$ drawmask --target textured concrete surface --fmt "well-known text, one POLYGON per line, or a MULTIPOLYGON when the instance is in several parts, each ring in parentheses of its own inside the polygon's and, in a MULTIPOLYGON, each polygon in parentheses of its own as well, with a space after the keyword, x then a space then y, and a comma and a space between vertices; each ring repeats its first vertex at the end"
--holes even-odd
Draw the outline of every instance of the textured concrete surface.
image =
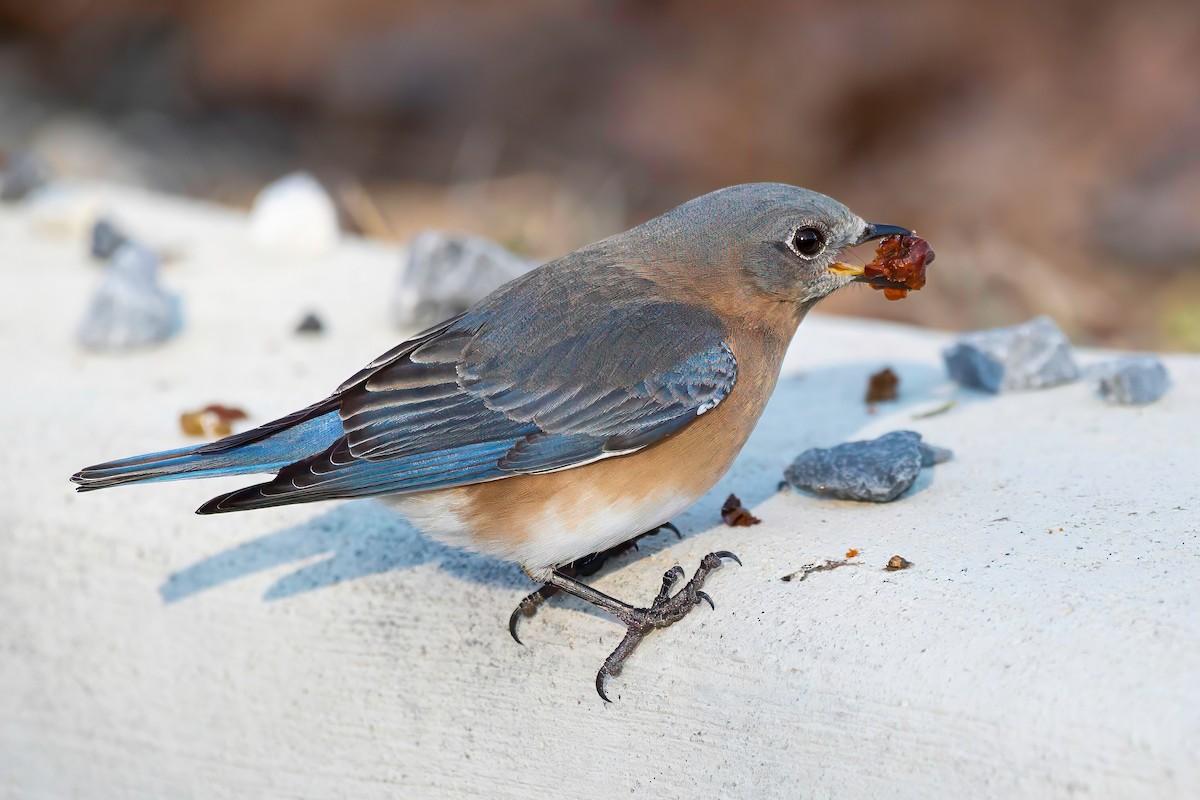
POLYGON ((184 444, 176 415, 215 401, 245 407, 258 422, 316 399, 399 337, 386 324, 396 256, 384 247, 346 240, 328 260, 282 263, 255 252, 240 214, 123 191, 81 187, 133 234, 179 254, 162 281, 186 299, 184 333, 155 351, 88 356, 72 340, 100 270, 86 259, 86 229, 54 218, 73 206, 0 212, 0 359, 6 374, 0 416, 0 798, 492 797, 1127 797, 1195 797, 1200 774, 1200 359, 1167 357, 1175 386, 1160 402, 1143 408, 1110 408, 1084 383, 997 398, 955 389, 941 367, 942 334, 818 317, 803 325, 764 420, 728 478, 679 520, 685 541, 662 535, 595 581, 601 590, 645 602, 674 562, 692 570, 706 551, 732 548, 746 564, 717 572, 707 587, 717 604, 646 640, 602 704, 591 683, 597 666, 621 637, 617 625, 570 602, 555 602, 523 627, 524 648, 509 640, 504 621, 530 586, 516 567, 449 550, 422 537, 372 500, 200 518, 191 509, 240 480, 187 482, 73 495, 67 476, 100 459, 184 444), (854 504, 776 491, 783 469, 800 450, 910 427, 956 453, 894 504, 854 504), (901 375, 901 400, 868 414, 861 399, 868 375, 886 364, 901 375), (764 522, 735 530, 719 524, 718 507, 733 490, 764 522), (854 547, 853 565, 784 583, 779 578, 813 562, 841 558, 854 547), (295 338, 290 330, 311 309, 327 322, 327 336, 295 338), (882 570, 895 553, 914 563, 904 572, 882 570), (950 412, 913 420, 954 397, 950 412))

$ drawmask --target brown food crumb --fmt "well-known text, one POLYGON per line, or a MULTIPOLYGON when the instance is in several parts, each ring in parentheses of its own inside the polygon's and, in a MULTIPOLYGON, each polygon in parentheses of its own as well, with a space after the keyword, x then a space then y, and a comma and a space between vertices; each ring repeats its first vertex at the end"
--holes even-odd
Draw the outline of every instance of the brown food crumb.
POLYGON ((847 550, 847 551, 844 557, 848 559, 857 557, 859 554, 859 550, 852 548, 847 550))
POLYGON ((739 498, 734 494, 730 494, 721 509, 721 516, 726 525, 733 527, 741 527, 759 524, 761 520, 753 515, 750 511, 743 507, 739 498))
POLYGON ((897 571, 905 569, 911 566, 911 562, 898 555, 894 555, 889 560, 885 568, 888 571, 897 571))
POLYGON ((232 433, 232 422, 248 418, 247 413, 241 409, 217 404, 212 404, 198 411, 184 412, 180 415, 180 429, 187 435, 196 437, 215 438, 227 436, 232 433))
POLYGON ((212 404, 202 409, 203 413, 207 413, 212 414, 222 421, 229 422, 247 419, 248 417, 247 413, 242 409, 218 404, 212 404))
POLYGON ((864 398, 867 405, 881 402, 894 401, 898 399, 899 376, 892 369, 885 368, 873 374, 869 378, 867 390, 864 398))
POLYGON ((202 423, 203 412, 183 412, 180 416, 180 426, 183 433, 189 436, 202 437, 206 434, 202 423))
POLYGON ((934 260, 935 255, 928 243, 921 238, 912 236, 892 235, 884 238, 877 247, 875 258, 864 267, 863 275, 867 278, 880 277, 899 285, 874 287, 883 290, 888 300, 897 300, 906 296, 909 290, 920 290, 926 283, 925 267, 934 260))

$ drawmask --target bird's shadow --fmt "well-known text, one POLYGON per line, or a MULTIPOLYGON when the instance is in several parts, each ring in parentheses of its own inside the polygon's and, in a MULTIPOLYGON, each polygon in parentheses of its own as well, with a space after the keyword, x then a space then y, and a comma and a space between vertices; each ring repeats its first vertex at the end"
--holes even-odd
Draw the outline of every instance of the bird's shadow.
MULTIPOLYGON (((175 603, 239 579, 285 565, 298 565, 264 592, 264 601, 274 601, 368 576, 432 563, 462 580, 487 584, 523 593, 533 588, 517 565, 460 551, 431 540, 379 503, 369 500, 347 502, 297 525, 221 551, 170 575, 158 590, 165 603, 175 603)), ((720 523, 719 505, 730 492, 735 492, 750 509, 777 493, 782 471, 798 453, 812 446, 830 446, 846 440, 876 419, 862 401, 868 375, 885 365, 877 360, 818 368, 781 379, 758 426, 730 471, 707 495, 674 521, 684 533, 704 531, 720 523)), ((954 400, 957 406, 946 413, 956 413, 960 406, 985 396, 948 385, 942 370, 924 363, 889 364, 901 376, 901 399, 878 408, 880 413, 902 412, 940 400, 954 400)), ((670 547, 675 538, 661 535, 642 542, 641 552, 648 553, 670 547)), ((918 482, 905 496, 927 489, 934 480, 930 470, 923 470, 918 482)), ((954 442, 933 442, 953 448, 954 442)), ((628 554, 617 562, 628 563, 628 554)))
POLYGON ((367 499, 344 503, 305 522, 221 551, 170 575, 158 591, 165 602, 174 603, 238 579, 286 565, 300 565, 274 583, 264 592, 264 601, 279 600, 367 576, 433 563, 448 572, 469 580, 515 589, 529 587, 529 581, 515 565, 451 548, 430 539, 381 504, 367 499))

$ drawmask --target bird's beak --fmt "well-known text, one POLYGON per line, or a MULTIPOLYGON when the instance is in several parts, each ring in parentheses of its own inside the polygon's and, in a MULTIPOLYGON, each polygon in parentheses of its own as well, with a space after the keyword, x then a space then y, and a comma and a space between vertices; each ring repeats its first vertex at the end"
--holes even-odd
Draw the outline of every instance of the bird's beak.
MULTIPOLYGON (((854 244, 854 246, 860 245, 870 241, 893 235, 912 236, 914 232, 901 226, 877 223, 868 223, 864 232, 854 244)), ((863 272, 863 267, 840 262, 836 262, 828 267, 828 271, 835 274, 852 276, 856 279, 862 280, 863 272)), ((898 287, 902 285, 878 277, 870 282, 882 287, 893 286, 898 287)))
POLYGON ((904 227, 892 225, 875 223, 868 223, 863 234, 855 243, 857 245, 870 241, 893 235, 912 236, 914 232, 904 227))

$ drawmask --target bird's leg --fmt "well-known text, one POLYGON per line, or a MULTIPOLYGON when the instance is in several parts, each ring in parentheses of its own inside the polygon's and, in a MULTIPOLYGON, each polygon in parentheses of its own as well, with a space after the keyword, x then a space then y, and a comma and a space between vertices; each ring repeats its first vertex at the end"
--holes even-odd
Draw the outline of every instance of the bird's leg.
MULTIPOLYGON (((668 521, 658 527, 606 550, 586 556, 559 568, 570 577, 591 576, 600 571, 610 559, 623 554, 630 549, 637 549, 637 542, 641 539, 658 533, 663 530, 669 530, 682 540, 682 535, 676 526, 668 521)), ((517 631, 518 624, 522 617, 531 619, 537 612, 538 608, 559 591, 557 587, 547 583, 525 597, 509 617, 509 630, 514 640, 521 644, 517 631)))
POLYGON ((610 701, 604 692, 606 679, 619 674, 625 661, 651 630, 666 627, 681 619, 703 600, 715 608, 712 600, 701 588, 709 573, 720 566, 724 557, 741 564, 737 556, 726 550, 705 555, 692 578, 674 596, 670 592, 685 573, 678 565, 667 571, 664 575, 661 589, 649 608, 636 608, 598 591, 560 570, 553 570, 537 577, 545 583, 582 599, 612 614, 625 624, 627 631, 621 642, 605 661, 596 676, 596 689, 603 700, 610 701))

